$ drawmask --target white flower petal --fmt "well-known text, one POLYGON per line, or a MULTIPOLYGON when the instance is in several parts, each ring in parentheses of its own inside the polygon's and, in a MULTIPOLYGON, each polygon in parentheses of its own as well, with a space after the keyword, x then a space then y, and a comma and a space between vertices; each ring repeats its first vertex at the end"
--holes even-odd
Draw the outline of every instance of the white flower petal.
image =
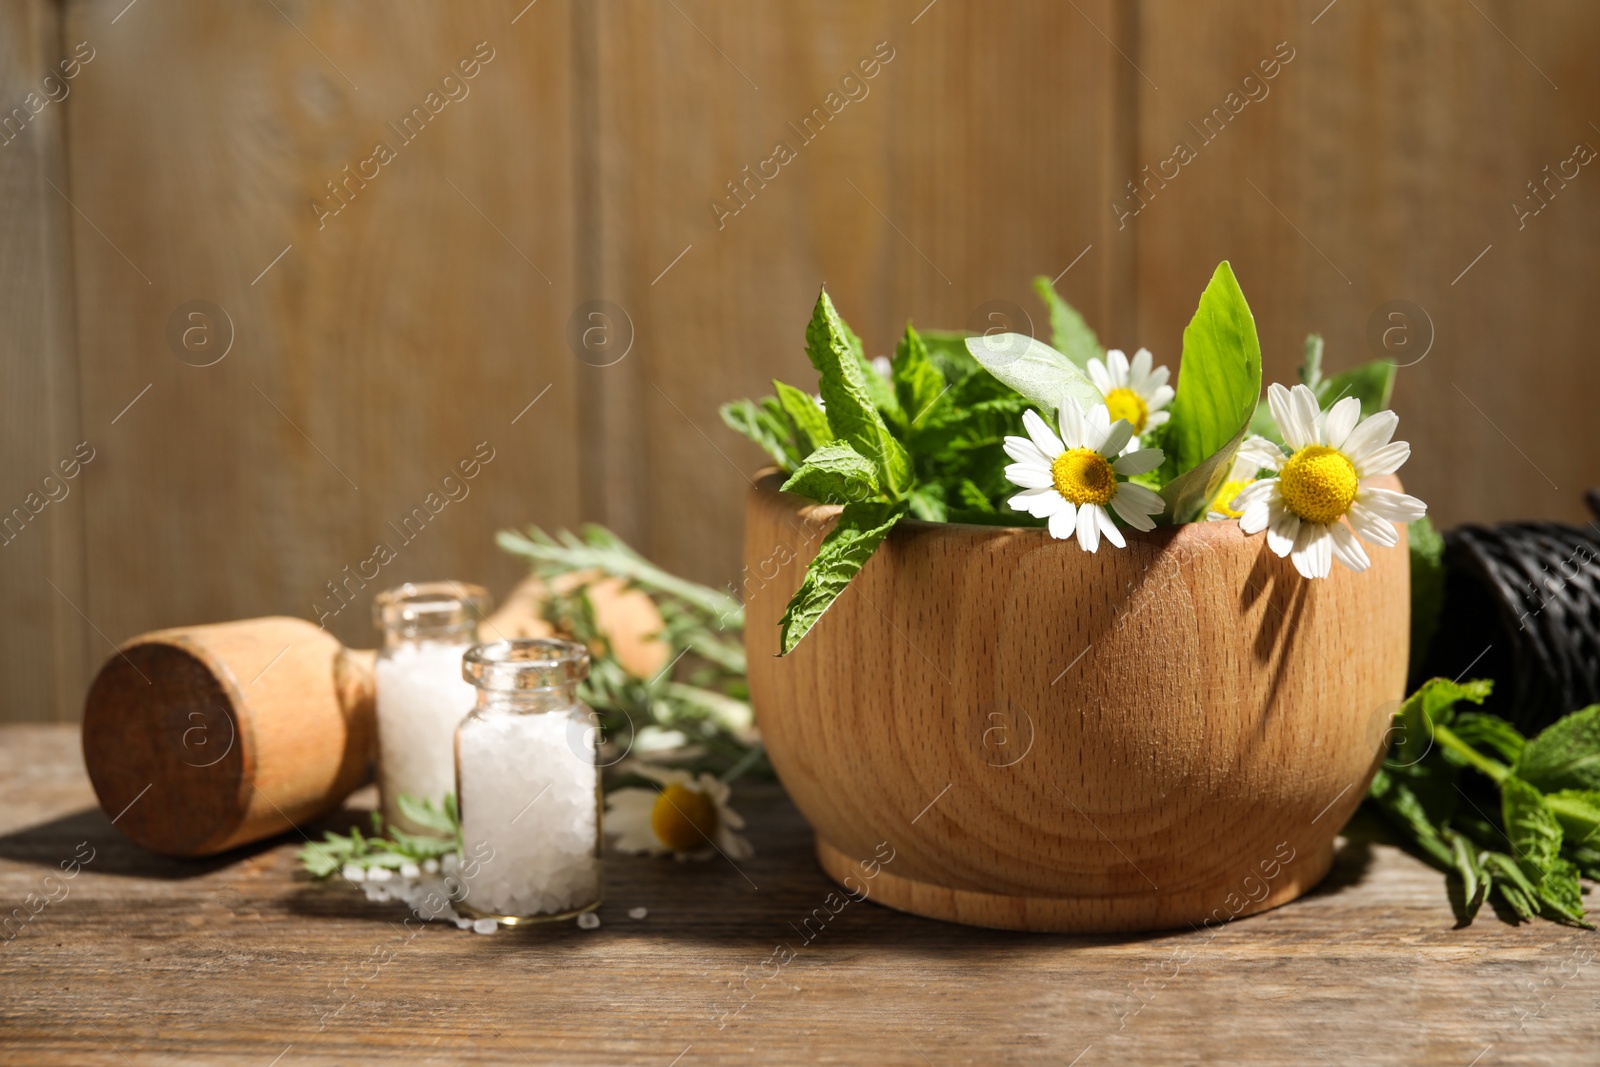
POLYGON ((1110 506, 1118 516, 1135 529, 1145 533, 1155 528, 1155 524, 1146 511, 1141 508, 1138 499, 1119 489, 1118 493, 1111 499, 1110 506))
POLYGON ((1241 512, 1259 502, 1264 502, 1270 499, 1278 492, 1280 484, 1278 479, 1265 479, 1253 482, 1240 491, 1228 505, 1230 509, 1241 512))
POLYGON ((1367 541, 1383 547, 1390 547, 1398 543, 1399 535, 1396 527, 1390 522, 1376 515, 1357 501, 1347 510, 1346 517, 1355 533, 1367 541))
POLYGON ((1026 490, 1011 497, 1007 503, 1012 509, 1025 512, 1036 518, 1047 518, 1056 513, 1063 505, 1072 506, 1052 487, 1026 490))
POLYGON ((1009 464, 1004 470, 1004 475, 1008 481, 1024 489, 1042 489, 1054 486, 1051 472, 1026 463, 1009 464))
POLYGON ((1108 457, 1118 456, 1125 448, 1133 437, 1133 426, 1125 420, 1120 419, 1111 424, 1106 437, 1097 448, 1101 455, 1108 457))
POLYGON ((1067 449, 1041 416, 1030 408, 1023 414, 1023 422, 1026 433, 1038 449, 1051 461, 1067 449))
POLYGON ((1099 544, 1099 530, 1096 514, 1100 509, 1096 504, 1079 505, 1076 523, 1076 534, 1079 545, 1084 550, 1092 553, 1097 551, 1099 544))
POLYGON ((1364 478, 1392 473, 1405 463, 1410 454, 1410 444, 1404 441, 1394 441, 1378 448, 1368 451, 1359 463, 1352 460, 1356 467, 1359 476, 1364 478))
POLYGON ((1125 482, 1118 484, 1116 493, 1113 499, 1124 499, 1127 506, 1152 515, 1159 514, 1165 510, 1165 502, 1158 493, 1144 486, 1133 483, 1125 482))
POLYGON ((1059 413, 1059 422, 1065 449, 1085 447, 1086 430, 1082 408, 1075 399, 1068 398, 1063 401, 1059 413))
POLYGON ((1107 366, 1113 382, 1116 387, 1126 387, 1129 382, 1129 363, 1123 351, 1116 349, 1107 351, 1106 358, 1107 366))
POLYGON ((1394 522, 1410 522, 1423 517, 1426 513, 1426 505, 1417 498, 1392 490, 1363 486, 1357 493, 1356 502, 1365 506, 1376 515, 1394 522))
POLYGON ((1291 559, 1298 572, 1307 579, 1324 578, 1331 572, 1332 552, 1332 539, 1327 526, 1321 524, 1303 523, 1294 543, 1291 553, 1291 559))
POLYGON ((1291 398, 1299 424, 1307 429, 1310 436, 1308 443, 1320 443, 1321 432, 1321 408, 1312 390, 1303 384, 1297 384, 1290 390, 1291 398))
POLYGON ((1244 508, 1236 507, 1237 501, 1228 505, 1231 509, 1240 512, 1239 524, 1242 532, 1247 535, 1253 535, 1267 528, 1272 518, 1272 510, 1269 502, 1263 499, 1255 502, 1244 508))
POLYGON ((1360 419, 1360 401, 1354 397, 1345 397, 1333 405, 1324 417, 1324 435, 1327 443, 1331 448, 1340 449, 1360 419))
POLYGON ((1341 523, 1335 523, 1330 528, 1333 556, 1352 571, 1359 572, 1366 570, 1370 565, 1370 559, 1350 528, 1341 523))
POLYGON ((1094 507, 1096 521, 1100 531, 1107 541, 1119 548, 1126 548, 1126 542, 1122 533, 1117 528, 1110 514, 1103 507, 1094 507))
MULTIPOLYGON (((720 825, 716 833, 718 848, 731 860, 748 859, 754 855, 754 850, 747 839, 720 825)), ((733 814, 724 809, 723 814, 733 814)))
POLYGON ((1146 348, 1141 347, 1136 352, 1130 364, 1130 383, 1134 388, 1142 393, 1151 372, 1153 361, 1152 353, 1146 348))
POLYGON ((1074 536, 1077 520, 1077 509, 1071 502, 1062 498, 1062 506, 1049 517, 1049 531, 1052 537, 1063 540, 1069 540, 1074 536))
POLYGON ((1111 422, 1108 409, 1105 404, 1098 404, 1084 413, 1084 433, 1083 446, 1098 452, 1103 452, 1105 443, 1111 429, 1111 422))
POLYGON ((1170 375, 1169 369, 1163 365, 1154 368, 1147 378, 1147 383, 1152 391, 1152 395, 1159 394, 1163 388, 1166 388, 1170 375))
POLYGON ((1160 466, 1164 459, 1164 452, 1158 448, 1146 448, 1124 453, 1111 464, 1116 473, 1126 476, 1133 476, 1145 473, 1160 466))
POLYGON ((1268 390, 1268 404, 1273 417, 1286 444, 1291 451, 1296 451, 1314 442, 1314 428, 1301 425, 1291 392, 1279 383, 1272 383, 1268 390))
POLYGON ((1275 554, 1281 557, 1287 556, 1293 549, 1301 530, 1301 521, 1295 514, 1285 509, 1280 513, 1273 514, 1267 530, 1268 547, 1275 554))
POLYGON ((1147 418, 1145 431, 1148 432, 1165 423, 1170 419, 1170 413, 1166 411, 1153 411, 1147 418))
POLYGON ((1398 417, 1392 410, 1385 410, 1374 414, 1361 422, 1346 438, 1340 450, 1359 468, 1368 453, 1389 443, 1398 425, 1398 417))
POLYGON ((1093 383, 1103 396, 1109 394, 1115 387, 1112 383, 1111 378, 1103 362, 1097 358, 1091 358, 1087 361, 1086 368, 1087 374, 1093 383))
MULTIPOLYGON (((1175 391, 1169 386, 1163 384, 1155 388, 1145 399, 1149 410, 1153 413, 1166 406, 1175 397, 1175 391)), ((1166 368, 1161 368, 1161 372, 1165 372, 1166 368)))
POLYGON ((1044 455, 1029 437, 1006 436, 1003 449, 1012 460, 1022 463, 1029 463, 1048 468, 1055 457, 1044 455))

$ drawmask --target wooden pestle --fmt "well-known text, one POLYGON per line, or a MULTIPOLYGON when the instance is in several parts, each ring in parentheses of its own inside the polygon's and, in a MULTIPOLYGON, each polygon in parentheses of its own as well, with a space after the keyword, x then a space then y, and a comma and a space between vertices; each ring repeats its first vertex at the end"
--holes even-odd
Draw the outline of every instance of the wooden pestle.
MULTIPOLYGON (((177 857, 203 857, 288 831, 332 810, 369 778, 378 740, 374 706, 373 651, 350 650, 314 623, 290 617, 270 617, 149 632, 124 643, 100 669, 86 699, 82 731, 85 764, 102 809, 129 838, 153 851, 177 857)), ((666 662, 668 647, 655 636, 664 625, 649 596, 607 579, 589 586, 597 624, 607 633, 624 668, 641 677, 653 676, 666 662)), ((480 628, 483 640, 548 634, 552 630, 541 614, 545 587, 536 579, 527 579, 480 628)))

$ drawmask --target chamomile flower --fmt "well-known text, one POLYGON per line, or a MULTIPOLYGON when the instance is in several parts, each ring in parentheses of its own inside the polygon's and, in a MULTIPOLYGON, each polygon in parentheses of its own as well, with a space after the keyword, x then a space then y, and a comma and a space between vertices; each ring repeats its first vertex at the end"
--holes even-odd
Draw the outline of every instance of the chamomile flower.
POLYGON ((1399 542, 1395 524, 1420 519, 1426 512, 1425 503, 1411 496, 1369 484, 1373 478, 1395 472, 1410 455, 1409 443, 1390 440, 1398 424, 1397 415, 1386 409, 1362 420, 1359 401, 1348 396, 1323 413, 1313 392, 1302 384, 1289 389, 1275 383, 1268 390, 1269 408, 1291 453, 1263 457, 1278 476, 1255 481, 1231 501, 1231 509, 1240 513, 1240 527, 1246 535, 1266 530, 1268 547, 1280 557, 1289 556, 1298 572, 1308 578, 1327 577, 1334 557, 1354 571, 1364 571, 1371 562, 1357 537, 1386 548, 1399 542))
POLYGON ((1222 486, 1214 493, 1207 515, 1208 521, 1222 521, 1241 518, 1240 513, 1231 508, 1232 501, 1246 488, 1254 482, 1259 471, 1264 468, 1275 469, 1282 458, 1280 450, 1269 439, 1251 433, 1243 442, 1237 452, 1222 486))
POLYGON ((1134 438, 1168 421, 1170 414, 1165 409, 1175 396, 1173 388, 1168 385, 1169 371, 1165 366, 1152 368, 1153 358, 1149 350, 1141 347, 1130 362, 1121 350, 1108 350, 1104 363, 1095 357, 1088 360, 1086 368, 1088 375, 1103 396, 1111 419, 1127 421, 1133 428, 1134 438))
POLYGON ((684 771, 636 765, 636 772, 659 783, 663 789, 621 788, 607 795, 604 825, 619 850, 633 853, 672 854, 679 859, 705 859, 719 851, 731 859, 742 859, 754 854, 748 840, 733 831, 745 826, 742 817, 729 806, 730 787, 715 776, 702 773, 698 778, 684 771))
POLYGON ((1005 477, 1025 490, 1008 500, 1011 508, 1048 520, 1051 536, 1065 540, 1076 536, 1081 549, 1095 553, 1102 535, 1116 547, 1125 547, 1125 539, 1111 518, 1112 511, 1136 530, 1147 531, 1155 526, 1150 516, 1164 510, 1164 501, 1152 490, 1117 478, 1145 473, 1160 465, 1164 457, 1160 448, 1129 450, 1134 428, 1125 419, 1112 422, 1106 405, 1096 405, 1086 414, 1076 401, 1069 400, 1061 405, 1059 438, 1032 409, 1022 416, 1028 437, 1006 437, 1005 451, 1015 462, 1005 468, 1005 477))

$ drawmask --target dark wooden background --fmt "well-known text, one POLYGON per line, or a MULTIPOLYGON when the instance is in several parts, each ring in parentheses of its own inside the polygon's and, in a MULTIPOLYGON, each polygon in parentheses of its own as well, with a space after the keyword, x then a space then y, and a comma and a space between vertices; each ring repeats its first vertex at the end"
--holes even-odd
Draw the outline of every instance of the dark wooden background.
POLYGON ((1520 222, 1513 206, 1584 143, 1600 148, 1600 8, 1575 0, 1195 0, 717 4, 704 0, 524 0, 336 4, 313 0, 16 0, 0 9, 0 110, 23 106, 82 41, 93 51, 60 100, 43 107, 0 143, 0 458, 0 511, 11 513, 84 440, 96 458, 0 550, 0 719, 75 719, 88 678, 115 642, 149 628, 272 613, 314 617, 335 583, 386 541, 400 554, 329 627, 349 644, 370 643, 369 596, 387 584, 449 575, 507 588, 519 569, 492 546, 493 531, 514 524, 604 521, 661 564, 716 585, 736 579, 745 478, 761 457, 718 422, 719 402, 809 374, 799 342, 811 301, 823 281, 874 351, 886 351, 904 321, 959 328, 994 310, 1040 316, 1028 280, 1051 274, 1107 342, 1176 362, 1182 329, 1216 260, 1231 259, 1258 318, 1270 378, 1291 376, 1305 331, 1324 332, 1333 370, 1373 356, 1368 326, 1389 301, 1409 301, 1412 335, 1395 402, 1416 455, 1403 474, 1442 523, 1530 516, 1581 518, 1580 491, 1600 481, 1592 311, 1600 233, 1600 174, 1549 182, 1545 208, 1520 222), (494 59, 333 218, 310 206, 397 125, 481 41, 494 59), (197 299, 217 305, 231 323, 232 347, 219 364, 195 367, 168 343, 169 319, 197 299), (496 458, 407 545, 391 529, 485 440, 496 458), (809 144, 792 130, 864 59, 893 54, 809 144), (1269 58, 1293 55, 1218 135, 1203 144, 1197 128, 1269 58), (712 207, 783 139, 797 154, 731 218, 712 207), (1128 218, 1114 206, 1183 139, 1197 154, 1128 218), (608 323, 610 346, 586 350, 570 337, 608 323))

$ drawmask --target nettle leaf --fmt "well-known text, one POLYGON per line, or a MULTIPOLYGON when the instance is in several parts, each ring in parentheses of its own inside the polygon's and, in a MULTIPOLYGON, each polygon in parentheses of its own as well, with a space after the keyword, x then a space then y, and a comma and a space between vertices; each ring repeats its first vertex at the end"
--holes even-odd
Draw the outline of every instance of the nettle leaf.
POLYGON ((1058 422, 1058 409, 1069 400, 1077 402, 1086 410, 1104 402, 1099 391, 1085 373, 1063 354, 1025 334, 1005 333, 970 337, 966 339, 967 350, 991 375, 1042 409, 1041 413, 1052 423, 1058 422))
POLYGON ((1164 480, 1169 482, 1207 462, 1225 449, 1236 448, 1255 413, 1261 390, 1261 354, 1253 316, 1227 261, 1221 262, 1216 269, 1185 332, 1176 391, 1169 422, 1167 459, 1163 466, 1164 480))
POLYGON ((1080 368, 1085 368, 1090 358, 1104 358, 1104 352, 1095 333, 1080 314, 1057 293, 1051 280, 1041 275, 1034 279, 1033 287, 1048 309, 1053 347, 1080 368))
POLYGON ((782 486, 782 491, 799 494, 820 502, 834 504, 874 500, 882 496, 876 464, 859 454, 848 442, 834 441, 813 451, 806 460, 782 486))
POLYGON ((859 354, 859 344, 842 321, 825 290, 820 295, 806 333, 806 353, 821 377, 821 394, 826 406, 826 418, 836 437, 850 443, 858 452, 878 465, 881 484, 889 494, 898 498, 912 487, 913 477, 911 457, 890 431, 874 398, 874 389, 888 390, 889 400, 893 402, 892 390, 859 354))
POLYGON ((791 599, 780 622, 780 656, 790 653, 844 590, 906 511, 906 504, 852 503, 845 506, 834 529, 824 539, 799 588, 791 599))
POLYGON ((806 440, 801 442, 805 454, 833 441, 835 437, 824 413, 811 395, 800 389, 774 379, 773 383, 777 400, 788 418, 806 440))
POLYGON ((1551 791, 1564 789, 1600 790, 1600 703, 1564 716, 1527 743, 1522 755, 1513 769, 1518 777, 1542 790, 1551 791))
POLYGON ((803 458, 793 437, 792 429, 785 420, 775 418, 771 412, 755 402, 744 399, 725 403, 718 409, 724 423, 762 448, 784 472, 794 470, 803 458))
POLYGON ((900 408, 906 418, 908 426, 914 428, 925 422, 929 412, 948 388, 945 377, 930 359, 927 347, 908 321, 905 333, 898 345, 892 363, 892 382, 900 408))

